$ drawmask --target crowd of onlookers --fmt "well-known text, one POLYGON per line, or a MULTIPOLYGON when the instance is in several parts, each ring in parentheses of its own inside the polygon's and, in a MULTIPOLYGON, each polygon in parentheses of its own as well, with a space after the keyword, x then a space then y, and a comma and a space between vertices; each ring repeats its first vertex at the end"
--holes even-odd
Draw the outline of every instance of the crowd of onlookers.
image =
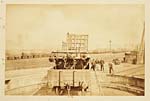
MULTIPOLYGON (((102 59, 92 59, 88 56, 78 57, 74 57, 67 55, 66 57, 62 56, 64 57, 59 57, 53 56, 55 57, 50 57, 49 60, 51 62, 55 62, 54 70, 55 69, 89 69, 95 71, 102 71, 104 72, 106 64, 104 60, 102 59)), ((114 63, 114 59, 113 61, 108 63, 108 65, 109 69, 108 69, 110 74, 112 74, 114 71, 113 65, 114 63)))

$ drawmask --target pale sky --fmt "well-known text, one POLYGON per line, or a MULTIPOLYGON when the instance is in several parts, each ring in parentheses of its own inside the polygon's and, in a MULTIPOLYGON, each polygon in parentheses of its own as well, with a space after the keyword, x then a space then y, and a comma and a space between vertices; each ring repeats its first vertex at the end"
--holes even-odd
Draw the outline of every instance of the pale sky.
POLYGON ((46 5, 18 5, 7 5, 6 20, 6 49, 10 50, 13 49, 27 49, 25 50, 32 49, 56 49, 61 48, 62 41, 65 41, 67 32, 78 34, 89 34, 89 50, 93 49, 102 48, 109 48, 109 40, 112 40, 112 48, 125 47, 135 45, 140 42, 143 29, 144 17, 144 5, 140 4, 83 4, 78 4, 70 5, 72 4, 65 5, 61 4, 57 5, 52 4, 46 5))

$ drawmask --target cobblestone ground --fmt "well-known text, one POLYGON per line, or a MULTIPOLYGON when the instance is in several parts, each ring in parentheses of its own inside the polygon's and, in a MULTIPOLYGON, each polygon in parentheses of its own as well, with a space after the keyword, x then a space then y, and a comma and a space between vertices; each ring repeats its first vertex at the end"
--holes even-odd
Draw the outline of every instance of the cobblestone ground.
MULTIPOLYGON (((76 94, 71 96, 136 96, 137 95, 129 92, 124 91, 111 88, 107 88, 102 86, 103 85, 105 85, 105 83, 109 84, 109 82, 107 81, 109 81, 106 75, 108 73, 100 72, 102 71, 96 72, 96 75, 95 75, 95 71, 91 71, 90 78, 88 78, 92 80, 90 80, 91 84, 90 83, 89 88, 88 92, 83 92, 79 95, 79 92, 77 92, 73 91, 75 92, 71 94, 76 94), (96 76, 97 75, 97 78, 96 76)), ((43 87, 37 91, 34 95, 42 95, 46 96, 49 95, 53 96, 57 96, 54 91, 53 91, 47 87, 45 86, 43 87)), ((68 96, 66 92, 65 96, 68 96)), ((62 96, 64 96, 63 94, 62 96)))
MULTIPOLYGON (((127 92, 114 89, 107 88, 103 88, 104 94, 103 96, 137 96, 135 94, 127 92)), ((47 91, 47 87, 44 87, 42 88, 37 92, 33 95, 38 96, 58 96, 54 93, 56 92, 53 92, 49 90, 50 91, 47 91)), ((86 94, 82 94, 81 96, 92 96, 88 93, 84 93, 86 94)), ((96 94, 93 96, 102 96, 97 94, 96 94)), ((64 96, 68 96, 67 93, 66 95, 62 95, 64 96)), ((72 95, 75 96, 80 96, 78 95, 72 95)))
MULTIPOLYGON (((44 78, 47 73, 47 70, 54 64, 49 63, 48 58, 45 58, 41 59, 37 59, 29 61, 30 60, 14 60, 6 61, 6 66, 5 79, 10 79, 15 81, 12 82, 17 83, 20 77, 24 84, 25 83, 30 83, 28 79, 26 78, 30 78, 32 76, 33 78, 37 78, 38 82, 40 82, 39 80, 43 78, 44 78), (22 80, 27 80, 25 81, 22 80)), ((144 74, 145 69, 143 68, 146 67, 142 64, 135 65, 127 63, 122 63, 119 65, 114 65, 114 74, 116 75, 133 76, 141 78, 145 79, 144 78, 144 74)), ((97 87, 100 85, 91 85, 94 86, 90 88, 95 89, 91 91, 98 91, 95 93, 98 95, 105 96, 111 96, 115 95, 122 96, 130 95, 130 96, 134 95, 134 94, 123 91, 118 90, 109 88, 102 88, 97 87), (98 92, 99 92, 100 90, 100 94, 98 92)), ((93 84, 98 82, 99 83, 108 81, 106 77, 106 76, 108 73, 108 62, 106 62, 105 65, 105 70, 103 71, 97 71, 97 76, 98 81, 94 81, 97 79, 94 76, 94 70, 92 76, 94 77, 91 77, 93 81, 90 81, 94 83, 93 84)), ((33 80, 36 82, 36 79, 33 80)), ((45 91, 43 90, 42 90, 43 92, 45 91)))

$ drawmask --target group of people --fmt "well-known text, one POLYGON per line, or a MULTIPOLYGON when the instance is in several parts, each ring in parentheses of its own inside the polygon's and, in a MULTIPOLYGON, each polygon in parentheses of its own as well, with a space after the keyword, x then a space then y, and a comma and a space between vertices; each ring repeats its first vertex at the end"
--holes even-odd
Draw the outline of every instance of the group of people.
MULTIPOLYGON (((104 60, 100 60, 96 59, 97 60, 92 59, 91 61, 90 57, 86 56, 88 57, 77 57, 68 56, 64 57, 56 57, 54 58, 55 64, 54 69, 90 69, 96 71, 104 71, 105 69, 105 62, 104 60)), ((108 62, 109 72, 111 75, 114 71, 113 67, 113 63, 110 62, 109 64, 108 62)))
POLYGON ((55 59, 55 64, 54 69, 89 69, 89 62, 90 58, 89 57, 83 58, 75 57, 67 56, 65 57, 55 57, 54 61, 55 59))
MULTIPOLYGON (((91 69, 95 71, 95 70, 99 71, 103 71, 104 73, 105 67, 104 63, 105 65, 105 61, 103 60, 94 60, 90 63, 92 64, 91 69)), ((110 62, 108 63, 109 73, 109 74, 113 74, 114 72, 113 64, 114 63, 110 62)))
POLYGON ((91 69, 96 70, 104 71, 104 64, 105 64, 104 60, 92 60, 91 65, 92 63, 91 69))

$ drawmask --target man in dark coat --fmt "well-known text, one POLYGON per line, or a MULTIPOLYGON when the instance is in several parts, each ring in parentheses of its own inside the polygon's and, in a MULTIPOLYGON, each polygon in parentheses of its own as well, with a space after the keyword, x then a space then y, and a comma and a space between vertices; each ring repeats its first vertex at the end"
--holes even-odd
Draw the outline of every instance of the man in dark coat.
POLYGON ((104 71, 104 60, 100 60, 101 71, 104 71))
POLYGON ((113 68, 113 64, 111 63, 107 64, 109 65, 109 74, 113 74, 114 70, 113 68))

